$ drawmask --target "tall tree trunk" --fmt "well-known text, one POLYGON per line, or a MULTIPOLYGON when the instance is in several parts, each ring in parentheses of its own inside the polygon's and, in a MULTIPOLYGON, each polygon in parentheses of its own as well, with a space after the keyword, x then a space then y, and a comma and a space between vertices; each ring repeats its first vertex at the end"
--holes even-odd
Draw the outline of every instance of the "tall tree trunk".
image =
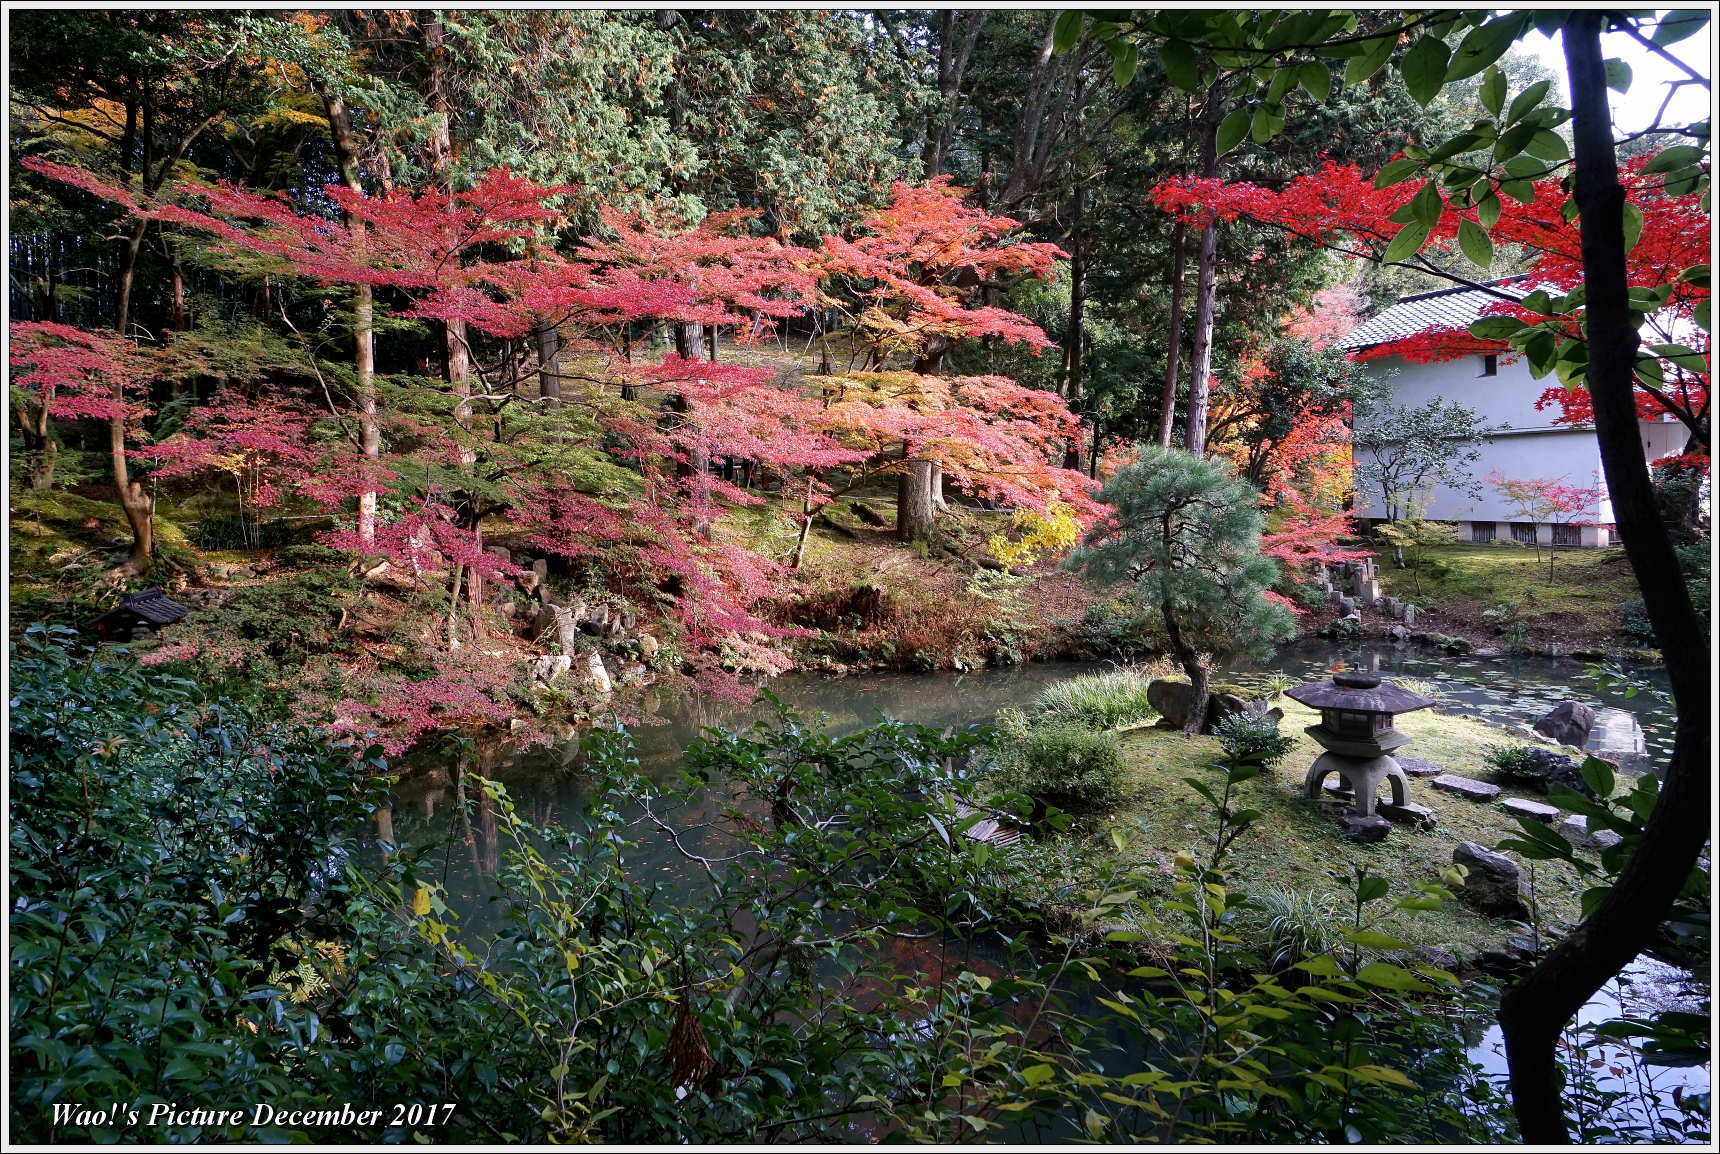
POLYGON ((937 54, 939 103, 939 114, 928 123, 927 137, 922 152, 923 176, 928 179, 941 174, 947 161, 949 147, 954 141, 961 118, 961 88, 966 68, 988 14, 985 10, 960 11, 951 9, 943 11, 940 18, 937 54))
MULTIPOLYGON (((370 463, 379 460, 381 447, 375 374, 374 291, 368 284, 353 285, 354 385, 360 456, 370 463)), ((331 137, 343 184, 354 193, 363 194, 359 165, 359 145, 344 101, 320 78, 311 82, 322 101, 330 127, 331 137)), ((357 497, 357 533, 364 544, 374 543, 378 517, 378 493, 368 488, 357 497)), ((366 230, 362 221, 349 217, 346 223, 356 248, 366 247, 366 230)))
MULTIPOLYGON (((1079 186, 1072 195, 1070 243, 1070 312, 1064 352, 1063 395, 1070 408, 1079 416, 1084 405, 1084 325, 1086 254, 1085 211, 1086 189, 1079 186)), ((1081 437, 1078 429, 1066 444, 1065 467, 1074 470, 1081 469, 1081 437)))
MULTIPOLYGON (((451 194, 455 186, 455 153, 451 127, 455 112, 449 87, 448 52, 442 19, 439 13, 420 14, 420 23, 428 61, 426 98, 437 117, 427 142, 431 182, 440 190, 451 194)), ((443 325, 446 380, 455 399, 452 414, 463 438, 472 435, 472 373, 468 326, 463 319, 447 319, 443 325)), ((484 585, 482 575, 473 567, 467 565, 464 583, 474 631, 481 627, 477 611, 482 604, 484 585)), ((470 469, 477 461, 476 450, 468 443, 460 445, 458 456, 463 467, 470 469)), ((463 518, 468 521, 479 548, 482 544, 481 519, 473 512, 463 518)), ((461 494, 461 504, 470 509, 479 498, 469 491, 461 494)), ((460 589, 461 566, 455 566, 455 594, 460 589)))
MULTIPOLYGON (((1196 456, 1205 454, 1212 346, 1215 321, 1218 226, 1217 220, 1210 220, 1201 231, 1197 259, 1196 307, 1185 447, 1196 456)), ((1218 129, 1223 107, 1224 85, 1221 77, 1210 86, 1203 114, 1201 146, 1202 176, 1214 180, 1219 175, 1219 159, 1216 146, 1218 129)))
POLYGON ((1600 35, 1607 16, 1597 11, 1576 11, 1567 18, 1563 38, 1573 109, 1574 199, 1579 208, 1589 351, 1588 381, 1604 472, 1616 523, 1662 654, 1677 712, 1674 750, 1661 775, 1661 789, 1640 842, 1600 905, 1506 994, 1500 1004, 1514 1103, 1524 1143, 1568 1143, 1556 1058, 1559 1033, 1583 1005, 1653 940, 1709 838, 1711 721, 1708 713, 1711 676, 1705 631, 1693 608, 1667 531, 1658 512, 1640 438, 1633 380, 1639 337, 1629 308, 1623 224, 1624 193, 1619 185, 1600 35))
POLYGON ((906 457, 907 449, 904 445, 905 466, 898 478, 898 502, 897 535, 902 542, 913 542, 928 539, 934 530, 934 509, 931 486, 933 463, 930 459, 906 457))
POLYGON ((1160 399, 1158 434, 1158 442, 1161 447, 1169 448, 1173 438, 1181 360, 1185 306, 1187 235, 1187 224, 1179 221, 1174 231, 1172 246, 1171 295, 1169 309, 1166 364, 1160 399))

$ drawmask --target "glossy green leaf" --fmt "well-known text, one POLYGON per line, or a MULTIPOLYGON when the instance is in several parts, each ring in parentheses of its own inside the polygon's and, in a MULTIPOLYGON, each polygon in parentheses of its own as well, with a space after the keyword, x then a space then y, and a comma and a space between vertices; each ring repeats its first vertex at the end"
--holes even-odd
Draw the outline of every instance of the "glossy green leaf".
POLYGON ((1400 992, 1427 992, 1435 988, 1404 968, 1387 962, 1373 962, 1361 968, 1356 976, 1359 981, 1380 988, 1400 992))
POLYGON ((1503 110, 1507 87, 1505 75, 1494 67, 1489 67, 1479 90, 1479 99, 1484 109, 1495 116, 1500 115, 1503 110))
POLYGON ((1084 22, 1084 16, 1080 10, 1067 10, 1060 14, 1054 26, 1053 35, 1054 50, 1060 53, 1072 48, 1081 38, 1084 22))
POLYGON ((1527 26, 1528 18, 1525 14, 1515 13, 1496 17, 1470 31, 1452 55, 1444 80, 1448 83, 1475 75, 1499 60, 1527 26))
POLYGON ((1421 168, 1421 162, 1412 159, 1399 157, 1386 163, 1376 176, 1374 183, 1375 189, 1382 189, 1399 183, 1421 168))
POLYGON ((1390 58, 1397 42, 1394 36, 1382 35, 1367 42, 1360 53, 1350 58, 1345 74, 1345 84, 1357 84, 1373 76, 1390 58))
POLYGON ((1508 123, 1515 123, 1537 106, 1550 90, 1552 81, 1542 80, 1531 85, 1510 102, 1505 118, 1508 123))
POLYGON ((1430 104, 1445 83, 1449 58, 1449 50, 1442 40, 1431 33, 1421 37, 1404 57, 1399 66, 1406 88, 1414 99, 1424 107, 1430 104))
POLYGON ((1463 220, 1459 227, 1458 237, 1460 248, 1468 259, 1482 270, 1490 268, 1493 256, 1493 244, 1488 234, 1480 225, 1468 220, 1463 220))
POLYGON ((1200 61, 1197 51, 1189 44, 1181 40, 1171 39, 1164 42, 1160 49, 1160 58, 1167 77, 1175 87, 1184 92, 1194 92, 1200 87, 1200 61))
POLYGON ((1400 262, 1417 253, 1429 236, 1430 230, 1428 225, 1419 221, 1412 221, 1398 232, 1387 246, 1381 258, 1386 263, 1400 262))
POLYGON ((1217 152, 1221 156, 1233 150, 1248 133, 1250 125, 1250 115, 1246 109, 1236 109, 1225 116, 1217 129, 1217 152))

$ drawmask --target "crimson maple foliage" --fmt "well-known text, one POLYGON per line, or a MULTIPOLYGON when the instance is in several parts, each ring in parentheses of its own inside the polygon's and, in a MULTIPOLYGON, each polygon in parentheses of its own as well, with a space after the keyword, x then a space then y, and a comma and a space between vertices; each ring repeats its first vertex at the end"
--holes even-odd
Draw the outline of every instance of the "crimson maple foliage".
MULTIPOLYGON (((456 192, 391 189, 373 196, 339 184, 310 207, 225 184, 185 180, 151 201, 71 166, 32 161, 32 166, 201 245, 214 268, 338 289, 366 288, 401 321, 431 321, 501 343, 553 325, 580 358, 577 395, 542 406, 509 384, 441 385, 413 375, 378 379, 386 400, 374 418, 381 444, 367 452, 353 430, 360 397, 334 380, 298 398, 286 384, 236 380, 194 411, 171 438, 131 450, 162 482, 217 473, 233 478, 243 511, 300 501, 343 520, 324 541, 390 567, 409 596, 441 598, 447 609, 423 618, 432 676, 398 674, 383 664, 355 672, 340 713, 352 727, 389 729, 393 748, 434 725, 503 721, 519 666, 482 640, 481 590, 523 570, 485 547, 485 528, 505 527, 647 616, 675 643, 682 670, 709 692, 739 693, 743 677, 785 669, 784 639, 800 631, 771 625, 761 607, 780 592, 783 567, 711 532, 728 507, 763 502, 759 492, 710 471, 738 465, 798 499, 802 532, 831 495, 890 469, 901 447, 943 466, 952 484, 991 500, 1039 510, 1061 500, 1092 516, 1091 481, 1054 465, 1076 422, 1058 397, 1002 379, 898 372, 786 380, 770 369, 705 359, 702 339, 655 360, 633 356, 638 330, 729 328, 740 343, 762 341, 780 321, 844 294, 859 302, 857 326, 875 345, 931 364, 958 340, 989 338, 1047 347, 1043 332, 1010 311, 971 303, 982 284, 1002 277, 1045 274, 1058 250, 1013 238, 1017 223, 969 208, 950 184, 895 188, 889 205, 813 253, 754 233, 755 215, 730 211, 689 224, 602 209, 599 233, 558 252, 553 233, 567 192, 493 170, 456 192), (385 512, 365 534, 348 521, 357 498, 381 494, 385 512), (460 643, 455 627, 464 590, 471 644, 460 643)), ((109 335, 43 325, 18 330, 19 381, 64 418, 147 418, 142 388, 160 373, 154 348, 109 335)), ((225 659, 219 646, 188 641, 162 653, 225 659)))
MULTIPOLYGON (((1669 414, 1684 422, 1705 445, 1709 394, 1710 337, 1691 320, 1697 305, 1709 299, 1707 279, 1682 279, 1681 272, 1707 262, 1710 226, 1697 194, 1668 195, 1657 177, 1645 171, 1653 157, 1632 159, 1619 173, 1628 201, 1641 215, 1642 229, 1626 260, 1629 284, 1643 289, 1671 285, 1663 310, 1649 322, 1662 344, 1683 344, 1696 352, 1701 366, 1661 359, 1659 374, 1639 373, 1638 408, 1648 420, 1669 414)), ((1356 165, 1327 162, 1316 172, 1296 177, 1272 190, 1250 183, 1184 177, 1159 183, 1148 195, 1152 204, 1191 223, 1246 218, 1343 251, 1377 257, 1399 226, 1389 218, 1418 194, 1418 185, 1400 183, 1381 188, 1356 165)), ((1557 295, 1581 283, 1581 244, 1568 193, 1556 179, 1533 183, 1526 199, 1503 196, 1499 218, 1489 231, 1495 244, 1519 245, 1528 255, 1529 273, 1512 288, 1514 295, 1542 287, 1557 295)), ((1438 328, 1362 352, 1363 359, 1399 356, 1418 364, 1482 353, 1510 355, 1508 342, 1474 338, 1466 330, 1438 328)), ((1556 383, 1543 392, 1537 407, 1558 407, 1562 423, 1587 424, 1592 414, 1583 387, 1556 383)), ((1452 248, 1463 221, 1478 221, 1478 208, 1458 208, 1442 197, 1442 211, 1429 236, 1433 247, 1452 248)), ((1486 311, 1535 323, 1553 320, 1574 333, 1582 311, 1560 317, 1535 313, 1521 305, 1503 299, 1486 311)))

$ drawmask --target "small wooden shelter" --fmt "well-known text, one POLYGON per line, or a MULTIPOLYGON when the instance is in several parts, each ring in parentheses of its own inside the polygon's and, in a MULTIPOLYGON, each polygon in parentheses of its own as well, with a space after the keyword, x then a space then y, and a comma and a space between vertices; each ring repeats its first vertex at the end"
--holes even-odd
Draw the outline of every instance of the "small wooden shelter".
POLYGON ((171 599, 159 588, 152 588, 124 596, 117 606, 86 623, 84 631, 95 633, 108 640, 132 640, 150 636, 166 626, 179 621, 188 615, 187 607, 171 599))

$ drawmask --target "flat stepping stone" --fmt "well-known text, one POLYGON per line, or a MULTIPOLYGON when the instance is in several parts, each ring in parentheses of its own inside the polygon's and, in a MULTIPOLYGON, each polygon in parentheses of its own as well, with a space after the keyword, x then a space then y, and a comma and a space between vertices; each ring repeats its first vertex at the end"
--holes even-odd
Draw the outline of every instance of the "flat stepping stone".
POLYGON ((1458 794, 1475 801, 1493 801, 1499 797, 1501 790, 1500 786, 1453 774, 1446 773, 1433 778, 1430 783, 1433 787, 1458 794))
POLYGON ((1443 767, 1419 758, 1411 757, 1397 756, 1396 760, 1407 776, 1414 777, 1434 777, 1447 773, 1443 767))
POLYGON ((1561 813, 1557 807, 1526 799, 1508 798, 1500 802, 1501 808, 1515 816, 1530 818, 1550 825, 1561 813))
POLYGON ((1376 806, 1379 815, 1392 822, 1406 824, 1424 828, 1431 828, 1437 825, 1437 816, 1435 812, 1424 806, 1414 803, 1398 805, 1383 801, 1376 806))

